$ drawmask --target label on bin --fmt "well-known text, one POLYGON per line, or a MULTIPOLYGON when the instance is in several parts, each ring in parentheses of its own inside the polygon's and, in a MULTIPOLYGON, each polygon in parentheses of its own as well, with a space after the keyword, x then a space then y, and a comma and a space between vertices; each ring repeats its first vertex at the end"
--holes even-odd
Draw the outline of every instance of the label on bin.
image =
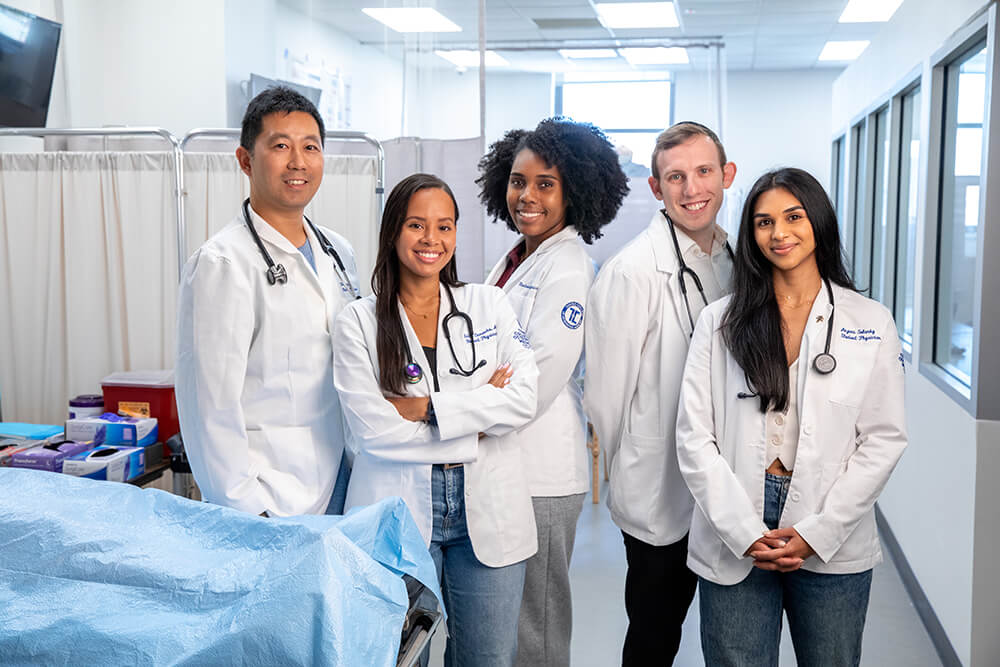
POLYGON ((150 406, 150 402, 124 401, 118 401, 118 413, 125 416, 140 418, 146 418, 151 417, 150 406))

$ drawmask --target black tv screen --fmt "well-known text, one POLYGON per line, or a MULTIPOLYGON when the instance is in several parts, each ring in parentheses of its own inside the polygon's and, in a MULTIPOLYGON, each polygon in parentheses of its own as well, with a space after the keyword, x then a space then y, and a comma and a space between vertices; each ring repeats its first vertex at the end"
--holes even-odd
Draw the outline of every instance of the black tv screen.
POLYGON ((15 127, 45 127, 54 73, 61 25, 26 12, 0 5, 0 126, 15 127))

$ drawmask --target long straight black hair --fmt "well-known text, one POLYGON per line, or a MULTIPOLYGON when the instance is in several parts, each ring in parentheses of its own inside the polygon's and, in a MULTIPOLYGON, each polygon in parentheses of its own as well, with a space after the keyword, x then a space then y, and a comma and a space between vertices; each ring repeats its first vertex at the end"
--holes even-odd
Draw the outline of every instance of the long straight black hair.
MULTIPOLYGON (((396 185, 388 196, 383 213, 379 237, 379 246, 371 281, 373 291, 376 296, 376 313, 377 325, 376 344, 379 367, 379 384, 383 391, 401 395, 405 393, 404 380, 404 368, 409 362, 408 344, 397 305, 400 279, 399 260, 396 249, 396 243, 401 233, 411 197, 420 190, 431 188, 441 189, 451 197, 455 211, 454 220, 457 226, 459 215, 457 202, 451 188, 441 179, 431 174, 417 173, 405 178, 396 185)), ((456 261, 454 255, 439 273, 440 281, 451 287, 462 286, 457 277, 456 261)))
POLYGON ((754 212, 759 197, 770 190, 782 188, 791 193, 802 205, 811 224, 816 245, 815 256, 820 277, 850 290, 857 291, 845 265, 834 208, 821 184, 806 171, 795 168, 783 168, 763 174, 755 183, 747 196, 742 212, 734 266, 734 292, 720 324, 724 340, 734 358, 745 372, 750 389, 758 395, 761 413, 771 408, 781 411, 787 409, 789 394, 788 361, 783 341, 781 316, 774 293, 773 266, 764 256, 756 242, 754 212))

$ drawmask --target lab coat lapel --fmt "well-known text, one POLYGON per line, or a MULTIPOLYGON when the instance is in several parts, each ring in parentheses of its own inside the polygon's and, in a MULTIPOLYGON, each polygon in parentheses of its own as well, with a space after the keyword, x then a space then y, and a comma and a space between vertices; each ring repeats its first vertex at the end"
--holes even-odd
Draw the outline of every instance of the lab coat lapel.
MULTIPOLYGON (((813 370, 812 364, 816 356, 824 352, 825 348, 827 331, 831 314, 834 309, 829 299, 825 284, 823 284, 812 306, 800 344, 798 373, 796 389, 800 415, 805 406, 804 397, 807 385, 817 375, 813 370)), ((836 300, 838 287, 831 284, 836 300)))
MULTIPOLYGON (((673 243, 665 217, 661 211, 657 211, 654 215, 648 229, 656 264, 657 271, 666 274, 667 286, 671 299, 675 316, 681 330, 689 337, 692 331, 679 281, 679 265, 673 243)), ((690 290, 694 286, 689 286, 689 299, 691 294, 690 290)))
POLYGON ((313 251, 317 271, 308 271, 316 281, 315 286, 320 290, 325 302, 328 318, 332 320, 334 313, 334 305, 338 300, 343 298, 339 279, 333 265, 334 260, 324 252, 321 244, 309 225, 305 225, 305 230, 313 251))
MULTIPOLYGON (((421 344, 410 322, 401 300, 397 299, 397 307, 412 361, 418 365, 423 373, 422 379, 418 382, 411 385, 406 385, 408 395, 415 396, 429 396, 433 390, 433 381, 431 377, 432 371, 421 344)), ((443 310, 444 302, 442 301, 442 308, 439 308, 438 326, 439 330, 438 339, 438 351, 440 349, 441 336, 440 332, 441 312, 447 312, 443 310)), ((438 362, 440 365, 440 352, 438 352, 438 362)), ((439 385, 441 376, 439 372, 439 385)), ((447 298, 442 295, 442 299, 447 298)))
MULTIPOLYGON (((521 279, 530 272, 534 265, 546 254, 559 244, 574 239, 577 235, 576 227, 567 226, 540 244, 538 248, 516 268, 504 286, 504 292, 509 292, 512 287, 518 284, 521 279)), ((506 260, 510 252, 524 241, 524 237, 520 236, 516 243, 512 245, 501 259, 494 267, 486 283, 494 286, 506 267, 506 260)))
MULTIPOLYGON (((308 264, 308 260, 303 255, 290 241, 262 218, 251 208, 251 214, 254 219, 255 227, 276 264, 284 264, 287 271, 292 263, 301 262, 303 271, 297 272, 308 276, 306 280, 312 288, 322 295, 329 302, 321 285, 320 279, 308 264)), ((318 272, 323 259, 327 259, 314 236, 306 224, 305 231, 313 250, 318 272)))

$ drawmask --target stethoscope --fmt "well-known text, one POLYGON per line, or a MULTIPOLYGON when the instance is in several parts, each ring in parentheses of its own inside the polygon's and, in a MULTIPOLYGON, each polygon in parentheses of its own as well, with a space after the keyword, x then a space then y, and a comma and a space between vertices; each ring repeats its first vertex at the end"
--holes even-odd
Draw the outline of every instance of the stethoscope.
MULTIPOLYGON (((834 320, 835 306, 833 292, 829 279, 823 279, 828 293, 830 308, 830 312, 827 321, 827 330, 824 351, 816 356, 813 361, 812 365, 815 371, 822 375, 826 375, 832 373, 835 369, 837 365, 836 359, 830 352, 834 327, 834 320)), ((742 399, 756 397, 757 393, 752 390, 748 392, 739 392, 736 397, 742 399)))
MULTIPOLYGON (((275 263, 264 245, 252 221, 249 210, 250 201, 248 197, 243 203, 242 209, 246 224, 267 266, 267 280, 270 285, 287 283, 288 278, 286 270, 283 265, 275 263)), ((344 264, 336 250, 326 237, 304 214, 303 217, 316 237, 324 253, 333 258, 338 279, 347 290, 354 290, 344 264)), ((354 299, 361 299, 359 295, 355 294, 354 299)))
MULTIPOLYGON (((477 362, 474 333, 472 322, 468 314, 458 309, 450 287, 444 283, 445 291, 450 303, 449 313, 444 317, 442 324, 443 332, 455 365, 449 372, 454 375, 460 375, 464 377, 469 377, 488 362, 484 359, 477 362), (451 336, 449 324, 454 317, 460 319, 465 326, 472 351, 472 370, 465 370, 457 357, 451 336)), ((424 376, 423 369, 413 361, 412 356, 407 348, 408 363, 403 372, 404 378, 409 384, 415 384, 421 381, 424 376)))
MULTIPOLYGON (((693 280, 705 306, 709 305, 701 282, 696 272, 689 267, 683 259, 673 222, 667 214, 665 209, 661 209, 672 237, 679 268, 679 285, 685 305, 691 328, 688 338, 692 337, 695 325, 690 306, 686 285, 685 276, 689 275, 693 280)), ((731 261, 735 264, 735 257, 728 240, 724 244, 731 261)))

